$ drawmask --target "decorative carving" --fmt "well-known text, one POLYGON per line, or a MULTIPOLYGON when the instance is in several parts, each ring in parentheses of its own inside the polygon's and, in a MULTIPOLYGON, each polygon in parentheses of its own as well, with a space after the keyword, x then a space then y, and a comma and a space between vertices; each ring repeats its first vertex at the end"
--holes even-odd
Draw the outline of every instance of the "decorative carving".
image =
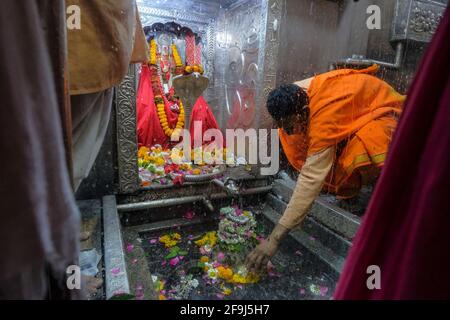
POLYGON ((417 4, 412 11, 413 16, 412 17, 410 26, 414 32, 421 33, 428 33, 432 35, 436 30, 439 24, 439 23, 443 16, 442 12, 436 12, 428 9, 420 8, 417 4))
POLYGON ((391 41, 394 45, 398 41, 412 41, 426 43, 430 42, 437 28, 446 8, 444 4, 436 1, 426 0, 397 0, 396 2, 395 11, 392 28, 391 41))
POLYGON ((211 86, 214 82, 214 63, 215 33, 215 20, 210 16, 203 14, 198 14, 178 9, 166 9, 153 7, 143 4, 139 4, 139 9, 141 17, 142 23, 145 26, 149 26, 155 23, 165 23, 175 21, 181 24, 185 24, 201 37, 204 43, 203 55, 207 58, 202 62, 205 70, 205 76, 211 80, 211 86))
MULTIPOLYGON (((257 127, 269 129, 272 128, 272 120, 266 109, 260 106, 265 106, 268 94, 277 86, 277 78, 278 56, 280 44, 279 39, 279 34, 280 30, 279 23, 281 21, 282 9, 285 5, 285 0, 262 0, 262 27, 260 31, 260 37, 261 41, 259 55, 259 61, 258 65, 263 66, 262 77, 260 85, 257 104, 260 108, 257 114, 258 118, 257 127)), ((270 131, 267 139, 270 140, 270 131)))
POLYGON ((124 80, 120 85, 116 87, 116 97, 117 133, 117 146, 119 177, 119 188, 121 193, 133 193, 139 189, 139 181, 137 161, 137 148, 136 123, 136 65, 130 65, 128 73, 124 80))
POLYGON ((210 85, 213 86, 214 84, 214 61, 215 47, 216 43, 215 40, 216 36, 215 25, 215 20, 212 19, 209 24, 207 28, 206 36, 207 40, 207 57, 206 66, 205 64, 206 71, 205 73, 206 77, 210 79, 210 85))
POLYGON ((205 16, 193 13, 183 12, 175 9, 169 10, 164 9, 145 6, 139 6, 139 10, 142 17, 143 22, 145 25, 145 16, 152 16, 160 18, 164 18, 172 20, 175 19, 178 21, 194 22, 198 24, 207 25, 209 21, 205 20, 205 16))
MULTIPOLYGON (((260 51, 259 65, 264 65, 263 78, 263 87, 261 90, 260 100, 258 105, 264 105, 268 95, 276 86, 276 77, 278 61, 279 44, 279 28, 275 31, 274 25, 281 20, 281 16, 282 8, 284 4, 284 0, 263 0, 263 7, 262 11, 263 17, 262 21, 266 21, 266 27, 261 30, 261 38, 263 42, 261 47, 266 49, 260 51)), ((259 128, 267 126, 264 124, 260 123, 259 128)))

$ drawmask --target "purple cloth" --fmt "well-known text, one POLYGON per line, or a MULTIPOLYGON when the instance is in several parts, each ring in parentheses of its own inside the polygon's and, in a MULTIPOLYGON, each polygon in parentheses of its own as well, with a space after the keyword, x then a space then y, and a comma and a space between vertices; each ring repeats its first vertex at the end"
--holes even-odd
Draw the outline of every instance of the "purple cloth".
POLYGON ((349 255, 335 293, 335 299, 450 299, 450 293, 450 58, 450 11, 448 8, 428 49, 409 92, 404 111, 392 143, 391 151, 349 255), (371 265, 378 265, 381 270, 381 290, 368 290, 366 283, 369 276, 366 269, 371 265))
POLYGON ((79 216, 69 179, 65 156, 62 131, 55 85, 52 73, 52 65, 47 47, 42 17, 37 1, 25 1, 7 0, 1 2, 0 19, 0 151, 0 211, 1 215, 0 228, 0 296, 13 298, 36 299, 45 297, 47 282, 43 281, 51 271, 59 281, 63 280, 67 266, 78 260, 79 226, 79 216))

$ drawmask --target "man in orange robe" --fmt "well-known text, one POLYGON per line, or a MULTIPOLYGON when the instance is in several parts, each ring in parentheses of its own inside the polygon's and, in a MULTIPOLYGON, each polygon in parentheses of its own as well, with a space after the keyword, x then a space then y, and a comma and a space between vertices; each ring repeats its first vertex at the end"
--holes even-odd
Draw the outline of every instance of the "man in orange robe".
POLYGON ((388 84, 372 75, 379 69, 376 65, 363 70, 344 69, 328 72, 306 80, 279 87, 270 93, 267 104, 268 111, 277 123, 283 149, 291 165, 300 172, 296 187, 289 203, 282 217, 268 239, 262 243, 248 256, 247 263, 250 268, 260 270, 275 253, 282 238, 291 230, 301 224, 314 200, 318 195, 323 187, 341 198, 349 198, 357 195, 362 185, 375 180, 386 158, 388 148, 400 114, 405 97, 397 92, 388 84))

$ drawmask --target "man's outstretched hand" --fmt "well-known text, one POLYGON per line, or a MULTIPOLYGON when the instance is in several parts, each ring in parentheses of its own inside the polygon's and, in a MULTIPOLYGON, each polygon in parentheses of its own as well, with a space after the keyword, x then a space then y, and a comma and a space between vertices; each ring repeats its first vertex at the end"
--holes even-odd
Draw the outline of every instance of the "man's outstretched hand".
POLYGON ((247 269, 253 272, 257 272, 258 273, 262 271, 267 265, 269 261, 276 252, 278 248, 278 244, 275 240, 267 239, 269 240, 264 240, 247 256, 246 263, 247 269))
POLYGON ((270 259, 273 257, 277 250, 280 242, 289 231, 288 229, 278 223, 267 240, 263 240, 247 257, 246 262, 247 269, 256 272, 261 272, 267 265, 270 259))

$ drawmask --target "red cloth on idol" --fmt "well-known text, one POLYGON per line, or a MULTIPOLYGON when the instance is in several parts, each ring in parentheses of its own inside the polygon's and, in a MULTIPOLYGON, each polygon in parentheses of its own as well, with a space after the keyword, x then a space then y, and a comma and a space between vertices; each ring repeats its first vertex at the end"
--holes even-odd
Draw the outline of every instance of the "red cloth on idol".
POLYGON ((433 40, 426 53, 408 95, 403 114, 398 126, 387 161, 349 255, 335 293, 335 299, 450 299, 450 203, 449 199, 450 191, 450 58, 450 10, 447 9, 433 40), (366 283, 368 278, 367 269, 371 265, 378 265, 381 270, 381 290, 368 290, 366 283))
MULTIPOLYGON (((202 131, 196 134, 201 134, 201 138, 208 129, 216 129, 220 130, 219 126, 212 112, 203 96, 200 96, 196 102, 193 108, 191 116, 190 133, 192 146, 194 146, 194 121, 202 121, 202 131)), ((222 139, 222 146, 224 146, 224 143, 222 139)), ((209 144, 209 140, 204 142, 209 144)))
MULTIPOLYGON (((165 148, 169 148, 169 137, 165 135, 160 123, 156 107, 154 100, 154 96, 152 88, 151 79, 152 73, 150 69, 147 65, 143 65, 142 67, 139 84, 137 95, 137 127, 138 143, 139 147, 144 146, 150 147, 159 144, 165 148)), ((169 126, 175 127, 179 115, 171 111, 169 106, 166 105, 166 113, 168 120, 169 126)))

